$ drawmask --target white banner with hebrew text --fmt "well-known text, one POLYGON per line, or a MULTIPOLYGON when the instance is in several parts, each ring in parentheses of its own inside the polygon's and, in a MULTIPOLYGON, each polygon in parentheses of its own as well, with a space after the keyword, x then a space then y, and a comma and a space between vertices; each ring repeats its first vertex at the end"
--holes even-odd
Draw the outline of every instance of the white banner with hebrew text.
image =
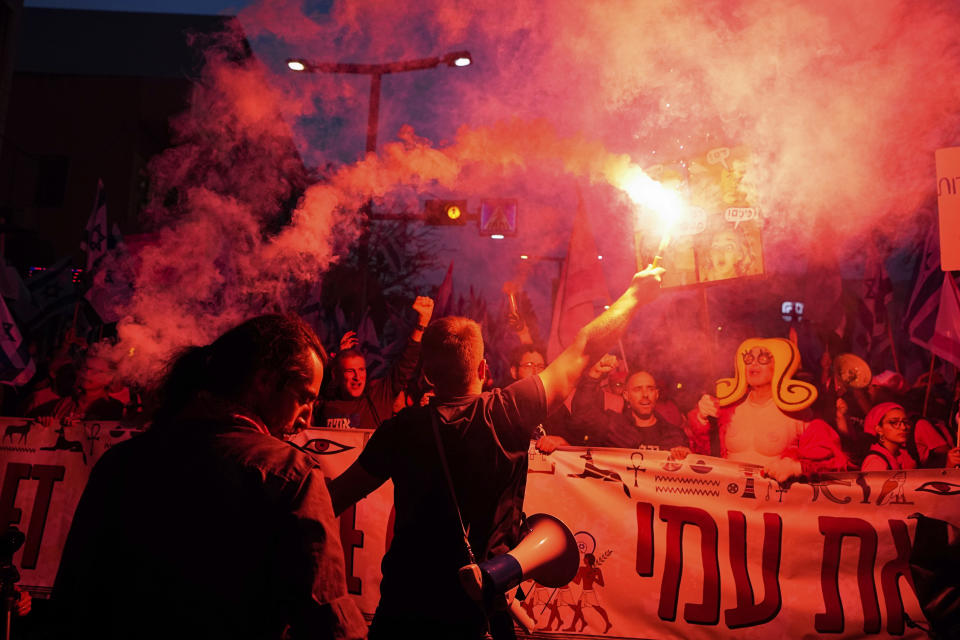
MULTIPOLYGON (((911 581, 908 558, 916 527, 915 512, 960 526, 960 470, 936 470, 834 474, 784 487, 759 475, 754 467, 693 455, 681 462, 669 461, 664 452, 570 448, 547 456, 531 452, 525 507, 526 513, 546 512, 561 518, 575 534, 581 553, 581 566, 572 584, 556 590, 525 584, 525 607, 538 621, 537 637, 686 638, 855 637, 878 636, 922 637, 909 621, 924 622, 911 581)), ((27 534, 27 544, 13 557, 22 574, 21 583, 42 596, 52 585, 69 522, 92 465, 105 448, 131 435, 122 425, 94 423, 44 427, 34 421, 0 418, 0 525, 15 524, 27 534)), ((388 483, 340 517, 349 588, 366 614, 373 615, 379 595, 380 563, 390 537, 392 486, 388 483)), ((318 456, 330 476, 336 476, 355 460, 369 436, 367 431, 312 429, 297 435, 296 444, 318 456)))

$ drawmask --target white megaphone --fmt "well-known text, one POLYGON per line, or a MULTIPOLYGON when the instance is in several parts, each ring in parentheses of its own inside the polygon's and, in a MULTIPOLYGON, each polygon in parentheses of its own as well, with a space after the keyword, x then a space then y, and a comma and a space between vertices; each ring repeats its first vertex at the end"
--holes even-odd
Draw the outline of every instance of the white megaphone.
POLYGON ((459 570, 459 577, 462 585, 470 597, 478 603, 490 603, 494 597, 505 593, 525 580, 532 579, 546 587, 558 588, 567 585, 575 576, 579 566, 579 551, 573 535, 563 522, 551 515, 539 513, 528 517, 526 521, 529 530, 516 547, 507 553, 499 555, 479 564, 466 565, 459 570))

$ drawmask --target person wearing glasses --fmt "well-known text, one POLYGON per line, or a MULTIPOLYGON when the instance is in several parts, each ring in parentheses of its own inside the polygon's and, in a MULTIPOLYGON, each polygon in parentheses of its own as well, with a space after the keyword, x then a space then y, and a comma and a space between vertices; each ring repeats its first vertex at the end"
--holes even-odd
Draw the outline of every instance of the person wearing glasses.
MULTIPOLYGON (((917 468, 917 462, 908 450, 913 433, 913 427, 902 405, 892 402, 885 402, 874 406, 868 413, 864 422, 864 429, 867 434, 876 436, 876 441, 870 448, 865 457, 861 466, 861 471, 907 470, 917 468)), ((952 448, 947 453, 945 466, 950 469, 960 464, 960 448, 952 448)))
POLYGON ((904 409, 901 405, 891 402, 877 404, 868 413, 864 422, 864 429, 867 434, 876 435, 876 442, 870 447, 861 466, 861 471, 898 470, 916 469, 917 463, 908 451, 907 447, 912 431, 912 426, 908 420, 904 409))
POLYGON ((817 398, 817 391, 814 385, 793 378, 800 365, 799 349, 789 340, 778 338, 752 338, 743 342, 737 350, 734 378, 717 380, 717 396, 705 395, 688 415, 692 450, 762 467, 765 475, 781 482, 812 472, 846 470, 849 461, 841 448, 839 436, 829 424, 819 419, 812 419, 807 410, 817 398))
MULTIPOLYGON (((510 369, 510 383, 527 379, 535 375, 539 375, 546 367, 545 352, 540 346, 530 343, 523 343, 516 347, 511 354, 510 369)), ((560 404, 534 431, 530 436, 540 442, 549 443, 556 437, 560 443, 565 444, 570 434, 570 413, 565 405, 560 404), (546 440, 541 439, 547 435, 551 436, 546 440)), ((551 451, 556 447, 550 447, 551 451)))
POLYGON ((538 374, 546 368, 544 350, 532 344, 521 344, 516 348, 512 354, 510 365, 510 374, 513 381, 525 379, 533 375, 538 374))

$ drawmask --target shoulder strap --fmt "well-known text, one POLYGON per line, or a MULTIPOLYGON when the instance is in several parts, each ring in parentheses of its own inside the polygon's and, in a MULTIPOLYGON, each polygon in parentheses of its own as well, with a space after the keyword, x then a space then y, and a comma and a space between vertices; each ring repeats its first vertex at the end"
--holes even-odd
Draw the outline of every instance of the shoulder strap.
POLYGON ((435 410, 428 408, 438 453, 447 482, 451 499, 459 520, 464 542, 469 560, 470 564, 476 564, 476 560, 472 551, 466 528, 463 522, 461 513, 455 492, 446 457, 440 437, 438 423, 435 410))
MULTIPOLYGON (((888 470, 892 470, 892 466, 888 457, 874 451, 869 451, 864 457, 864 461, 871 456, 875 456, 883 460, 888 470)), ((862 467, 862 461, 861 464, 862 467)))

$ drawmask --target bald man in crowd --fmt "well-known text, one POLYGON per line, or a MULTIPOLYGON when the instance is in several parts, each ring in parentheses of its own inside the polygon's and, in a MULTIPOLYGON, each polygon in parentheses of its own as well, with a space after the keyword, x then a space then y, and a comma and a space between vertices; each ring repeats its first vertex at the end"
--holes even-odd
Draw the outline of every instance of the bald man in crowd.
POLYGON ((628 377, 622 393, 624 400, 623 410, 618 412, 605 409, 601 380, 617 367, 617 357, 609 354, 593 366, 578 386, 572 402, 572 413, 578 421, 590 425, 593 435, 588 439, 591 446, 637 449, 646 448, 668 450, 677 459, 685 458, 690 452, 688 439, 682 427, 668 420, 656 409, 660 398, 659 386, 653 375, 645 371, 637 371, 628 377))

